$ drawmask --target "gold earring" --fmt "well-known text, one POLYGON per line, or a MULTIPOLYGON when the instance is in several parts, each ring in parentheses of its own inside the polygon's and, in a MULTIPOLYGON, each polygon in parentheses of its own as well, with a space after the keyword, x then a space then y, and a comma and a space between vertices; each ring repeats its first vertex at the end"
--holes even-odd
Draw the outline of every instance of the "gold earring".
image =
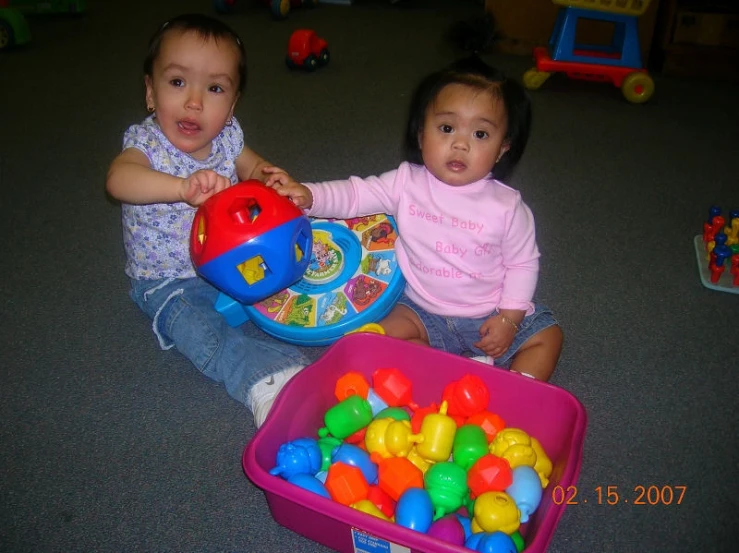
POLYGON ((155 107, 153 106, 148 106, 147 104, 147 109, 146 107, 148 113, 154 113, 155 109, 155 107))

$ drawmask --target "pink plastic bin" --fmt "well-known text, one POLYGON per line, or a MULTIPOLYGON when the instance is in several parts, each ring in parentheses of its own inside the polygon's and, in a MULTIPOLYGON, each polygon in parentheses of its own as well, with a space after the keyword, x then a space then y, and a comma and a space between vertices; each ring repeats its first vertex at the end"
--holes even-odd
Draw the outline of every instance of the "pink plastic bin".
POLYGON ((324 413, 337 402, 333 394, 336 381, 348 371, 359 371, 369 378, 376 369, 396 367, 413 381, 413 400, 423 406, 433 402, 440 403, 443 389, 450 382, 469 374, 480 376, 489 387, 491 399, 488 410, 501 415, 509 427, 521 428, 540 441, 553 463, 553 472, 536 513, 520 530, 526 541, 526 553, 545 553, 566 505, 553 503, 552 490, 557 486, 567 487, 576 484, 582 462, 582 450, 587 419, 584 407, 573 395, 563 389, 457 356, 375 334, 353 334, 342 338, 329 348, 323 356, 292 379, 279 396, 267 420, 244 450, 243 467, 248 478, 264 491, 272 515, 278 523, 308 538, 342 553, 354 553, 364 548, 355 546, 355 541, 377 538, 383 545, 378 551, 422 553, 470 553, 469 549, 452 545, 333 502, 269 474, 274 465, 278 447, 288 441, 303 437, 317 437, 317 430, 322 427, 324 413))

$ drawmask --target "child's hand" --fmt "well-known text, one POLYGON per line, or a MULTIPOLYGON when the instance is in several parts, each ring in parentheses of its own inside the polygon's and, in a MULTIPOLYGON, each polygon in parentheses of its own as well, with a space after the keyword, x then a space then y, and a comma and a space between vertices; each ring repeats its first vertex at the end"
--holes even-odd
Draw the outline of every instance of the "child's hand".
POLYGON ((269 175, 265 183, 268 186, 275 189, 280 195, 289 197, 294 204, 302 209, 308 209, 312 206, 313 200, 312 193, 309 188, 300 183, 295 180, 282 170, 276 167, 267 167, 262 170, 269 175))
POLYGON ((231 185, 231 181, 227 178, 211 170, 199 170, 190 175, 188 178, 183 179, 180 195, 182 200, 192 206, 197 207, 210 197, 219 192, 227 188, 231 185))
POLYGON ((516 334, 516 329, 510 324, 504 321, 500 315, 496 315, 487 319, 481 326, 479 331, 482 339, 473 345, 482 350, 487 355, 495 359, 503 355, 509 348, 516 334))

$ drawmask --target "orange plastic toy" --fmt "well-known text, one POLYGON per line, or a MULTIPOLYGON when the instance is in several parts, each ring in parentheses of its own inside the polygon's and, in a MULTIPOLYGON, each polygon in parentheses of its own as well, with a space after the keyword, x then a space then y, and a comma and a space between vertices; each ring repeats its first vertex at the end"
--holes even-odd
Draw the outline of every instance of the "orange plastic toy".
POLYGON ((329 467, 325 483, 326 488, 333 500, 347 506, 367 498, 369 491, 369 485, 358 467, 348 465, 341 462, 336 462, 329 467))
POLYGON ((486 435, 488 443, 491 443, 497 434, 506 427, 505 421, 498 415, 490 412, 486 410, 473 415, 466 420, 465 424, 476 425, 482 428, 486 435))
POLYGON ((379 454, 373 453, 370 459, 377 464, 379 469, 378 474, 378 485, 392 500, 397 502, 402 494, 409 488, 424 488, 424 483, 423 472, 405 457, 397 457, 385 459, 379 454))
POLYGON ((367 400, 367 398, 370 386, 363 374, 356 372, 349 372, 338 379, 335 388, 335 395, 338 401, 342 401, 352 395, 357 395, 367 400))

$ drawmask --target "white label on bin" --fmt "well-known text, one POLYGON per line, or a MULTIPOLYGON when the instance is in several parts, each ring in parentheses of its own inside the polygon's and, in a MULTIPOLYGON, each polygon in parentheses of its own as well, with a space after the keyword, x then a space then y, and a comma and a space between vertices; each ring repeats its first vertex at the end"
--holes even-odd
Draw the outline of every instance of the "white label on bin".
POLYGON ((377 537, 352 527, 352 533, 354 548, 354 553, 410 553, 410 549, 377 537))

